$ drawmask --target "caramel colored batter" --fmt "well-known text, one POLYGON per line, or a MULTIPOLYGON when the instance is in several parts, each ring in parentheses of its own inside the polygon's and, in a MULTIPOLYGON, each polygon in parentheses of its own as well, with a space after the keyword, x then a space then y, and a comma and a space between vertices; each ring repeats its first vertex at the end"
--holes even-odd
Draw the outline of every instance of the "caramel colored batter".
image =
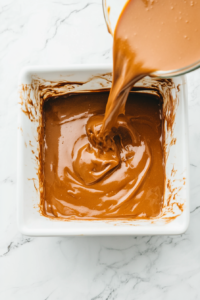
POLYGON ((182 0, 129 0, 125 6, 118 21, 114 34, 113 55, 113 80, 109 98, 107 93, 96 93, 82 94, 48 100, 44 105, 45 138, 44 155, 44 214, 49 216, 88 219, 103 218, 148 218, 157 216, 161 211, 163 202, 164 184, 164 169, 162 145, 162 107, 159 99, 145 94, 135 95, 129 93, 134 83, 143 77, 157 70, 165 71, 178 69, 189 65, 200 59, 200 1, 182 0))
POLYGON ((78 219, 141 218, 155 217, 160 213, 163 203, 164 177, 164 167, 162 145, 162 102, 153 95, 130 93, 126 106, 127 115, 120 115, 115 126, 111 131, 106 144, 106 150, 101 144, 96 147, 95 134, 101 128, 108 96, 107 92, 101 92, 58 97, 45 102, 44 107, 45 140, 44 147, 44 172, 45 176, 44 185, 44 214, 50 216, 78 219))

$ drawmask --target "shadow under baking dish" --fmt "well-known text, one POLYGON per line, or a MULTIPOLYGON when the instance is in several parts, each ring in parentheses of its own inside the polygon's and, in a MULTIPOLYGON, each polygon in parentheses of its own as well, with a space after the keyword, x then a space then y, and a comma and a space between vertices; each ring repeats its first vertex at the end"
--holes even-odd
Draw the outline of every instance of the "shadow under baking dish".
POLYGON ((41 108, 44 102, 48 99, 49 95, 54 96, 93 91, 104 91, 110 89, 112 78, 111 70, 113 66, 76 66, 77 67, 60 68, 62 69, 46 67, 39 68, 31 67, 24 69, 21 74, 19 83, 20 93, 18 136, 18 181, 17 185, 18 213, 18 223, 20 231, 24 234, 36 236, 75 235, 126 235, 131 234, 135 235, 156 234, 178 234, 185 231, 189 223, 189 187, 188 164, 188 140, 187 101, 185 89, 186 85, 184 77, 179 77, 172 80, 161 80, 148 77, 137 83, 134 89, 139 90, 144 89, 152 94, 160 94, 163 99, 163 109, 165 114, 164 131, 166 157, 165 174, 166 180, 164 189, 163 208, 160 214, 150 219, 116 220, 77 220, 65 221, 45 217, 41 214, 40 207, 41 195, 44 191, 40 185, 40 166, 39 162, 40 154, 39 139, 42 128, 42 121, 41 108), (174 119, 173 124, 169 124, 169 118, 174 119), (173 110, 169 108, 173 104, 173 110))

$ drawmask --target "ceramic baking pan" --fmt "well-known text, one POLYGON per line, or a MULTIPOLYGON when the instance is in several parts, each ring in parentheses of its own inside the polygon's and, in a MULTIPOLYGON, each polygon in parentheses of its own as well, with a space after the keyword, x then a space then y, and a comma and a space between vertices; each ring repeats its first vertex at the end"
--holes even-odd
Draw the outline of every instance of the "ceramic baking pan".
POLYGON ((145 87, 149 93, 159 93, 163 95, 163 106, 166 114, 165 127, 165 133, 166 149, 165 153, 166 165, 166 179, 163 212, 157 217, 150 220, 132 220, 92 221, 65 221, 58 219, 50 219, 41 215, 39 207, 40 201, 40 189, 38 173, 39 167, 39 153, 38 134, 41 123, 41 111, 42 107, 40 95, 47 96, 49 91, 57 94, 61 94, 109 89, 112 81, 112 66, 108 65, 104 66, 92 66, 83 65, 79 66, 70 66, 61 68, 47 67, 28 67, 22 70, 19 79, 18 132, 18 149, 17 204, 18 225, 21 233, 32 236, 54 236, 77 235, 149 235, 178 234, 182 233, 187 229, 189 222, 189 187, 188 132, 187 101, 187 85, 184 77, 178 77, 164 81, 154 78, 145 78, 136 84, 138 92, 145 87), (168 126, 167 121, 170 113, 169 100, 173 105, 174 122, 172 127, 168 126))

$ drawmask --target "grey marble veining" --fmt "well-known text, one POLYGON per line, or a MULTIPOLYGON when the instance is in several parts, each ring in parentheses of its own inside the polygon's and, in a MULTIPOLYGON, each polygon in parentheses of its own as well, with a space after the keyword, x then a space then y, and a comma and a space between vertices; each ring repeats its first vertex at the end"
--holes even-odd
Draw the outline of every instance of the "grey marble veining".
POLYGON ((190 174, 191 180, 190 184, 191 216, 189 228, 185 234, 176 236, 128 237, 108 237, 32 238, 23 236, 18 232, 16 224, 16 182, 17 108, 18 96, 17 91, 18 75, 23 66, 30 65, 54 65, 108 63, 112 63, 112 39, 108 33, 104 22, 101 4, 101 0, 54 0, 0 0, 0 7, 0 300, 62 300, 66 299, 79 300, 98 300, 171 299, 200 299, 200 143, 200 69, 187 75, 189 102, 189 128, 190 174))

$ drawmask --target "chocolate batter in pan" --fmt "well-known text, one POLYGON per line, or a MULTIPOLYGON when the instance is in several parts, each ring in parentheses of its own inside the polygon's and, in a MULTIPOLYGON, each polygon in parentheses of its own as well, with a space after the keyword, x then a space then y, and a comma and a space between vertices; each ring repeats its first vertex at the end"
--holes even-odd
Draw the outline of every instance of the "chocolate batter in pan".
POLYGON ((145 94, 130 93, 126 107, 126 115, 121 115, 112 129, 106 144, 106 150, 102 145, 96 144, 94 133, 101 127, 109 94, 106 92, 98 93, 79 94, 68 96, 64 96, 46 101, 44 105, 45 138, 44 149, 44 170, 45 178, 44 185, 45 189, 44 214, 57 217, 69 217, 77 219, 112 218, 146 218, 158 216, 162 208, 164 185, 164 164, 162 146, 162 103, 158 97, 145 94))

